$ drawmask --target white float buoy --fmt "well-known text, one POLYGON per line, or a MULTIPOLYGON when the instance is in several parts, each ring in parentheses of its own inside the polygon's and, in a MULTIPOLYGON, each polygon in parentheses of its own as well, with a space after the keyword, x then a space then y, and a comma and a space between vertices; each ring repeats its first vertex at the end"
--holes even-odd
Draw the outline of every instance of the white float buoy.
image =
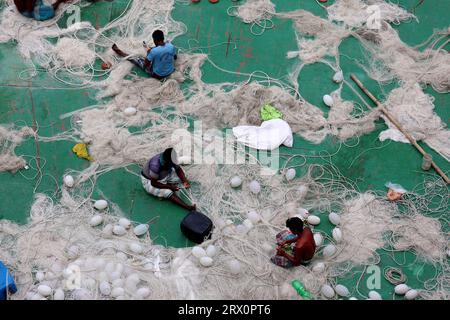
POLYGON ((67 255, 69 259, 76 259, 80 254, 80 248, 74 244, 67 249, 67 255))
POLYGON ((111 287, 108 281, 102 281, 99 285, 99 289, 102 295, 109 296, 111 293, 111 287))
POLYGON ((130 244, 129 247, 132 252, 136 254, 141 254, 143 251, 143 247, 138 243, 134 242, 130 244))
POLYGON ((316 225, 320 224, 320 219, 319 217, 314 215, 310 215, 309 217, 308 215, 307 222, 312 225, 316 225))
POLYGON ((296 170, 294 168, 290 168, 286 171, 285 176, 286 180, 289 181, 293 180, 295 178, 296 174, 296 170))
POLYGON ((347 297, 351 294, 350 293, 347 287, 343 286, 345 285, 338 284, 337 286, 336 284, 335 290, 338 295, 342 297, 347 297))
POLYGON ((127 107, 127 108, 123 110, 125 111, 123 111, 126 116, 131 116, 136 114, 137 113, 137 109, 133 107, 127 107))
POLYGON ((96 202, 95 200, 94 207, 95 209, 100 210, 100 211, 105 209, 106 207, 107 209, 108 204, 106 200, 97 200, 96 202))
POLYGON ((39 285, 37 289, 38 293, 44 297, 50 296, 52 292, 52 288, 50 286, 44 285, 39 285))
POLYGON ((331 257, 332 256, 336 253, 337 249, 333 244, 329 244, 324 248, 323 252, 323 256, 327 258, 331 257))
POLYGON ((322 286, 321 291, 322 295, 327 298, 330 299, 334 297, 335 296, 335 292, 333 288, 329 285, 326 284, 322 286))
POLYGON ((315 273, 321 273, 325 271, 325 264, 323 262, 319 262, 317 263, 312 267, 312 271, 315 273))
POLYGON ((309 189, 307 185, 303 185, 303 184, 299 186, 297 190, 299 195, 300 200, 301 199, 305 197, 308 192, 309 189))
POLYGON ((64 184, 66 187, 71 188, 73 187, 75 183, 74 179, 71 175, 68 175, 64 176, 63 180, 64 184))
POLYGON ((370 291, 368 294, 369 299, 372 300, 382 300, 382 298, 380 294, 378 292, 374 291, 370 291))
POLYGON ((297 211, 297 216, 298 214, 301 218, 306 219, 307 219, 309 215, 309 211, 307 209, 303 208, 298 208, 297 211))
POLYGON ((334 102, 333 98, 329 95, 324 95, 323 98, 323 102, 329 107, 333 107, 334 103, 334 102))
POLYGON ((323 243, 323 236, 319 233, 314 233, 313 236, 316 246, 316 247, 320 247, 323 243))
POLYGON ((111 291, 111 296, 116 298, 124 295, 125 294, 125 290, 123 288, 119 287, 115 288, 111 291))
POLYGON ((417 298, 419 294, 419 292, 418 291, 414 289, 411 289, 406 292, 405 297, 408 300, 413 300, 417 298))
POLYGON ((136 291, 136 295, 141 298, 143 299, 149 296, 151 291, 150 290, 148 287, 143 287, 141 288, 140 288, 136 291))
POLYGON ((44 272, 40 271, 38 271, 37 273, 36 271, 35 277, 38 282, 42 282, 45 278, 45 276, 44 272))
POLYGON ((242 224, 249 230, 253 228, 254 227, 252 223, 249 219, 245 219, 242 224))
POLYGON ((31 298, 31 300, 40 300, 45 299, 43 296, 38 293, 35 293, 31 298))
POLYGON ((231 259, 233 260, 228 261, 228 267, 231 273, 235 275, 239 274, 241 271, 241 265, 239 261, 235 259, 231 259))
POLYGON ((340 83, 342 82, 344 78, 342 70, 340 70, 335 73, 333 77, 333 81, 336 83, 340 83))
POLYGON ((112 224, 109 224, 105 225, 102 231, 102 235, 107 238, 111 236, 113 232, 113 228, 114 228, 112 224))
POLYGON ((212 266, 213 263, 213 259, 211 257, 205 256, 200 258, 200 264, 205 267, 209 267, 212 266))
POLYGON ((212 258, 217 255, 218 250, 217 250, 216 246, 212 245, 209 245, 206 250, 206 252, 207 256, 212 258))
POLYGON ((332 230, 332 234, 333 238, 337 243, 341 242, 342 238, 342 232, 340 228, 336 227, 332 230))
POLYGON ((91 227, 95 227, 99 225, 103 222, 103 216, 99 215, 97 215, 93 216, 90 220, 89 223, 91 227))
POLYGON ((196 246, 192 248, 192 253, 195 257, 199 259, 206 256, 207 254, 205 250, 202 247, 196 246))
POLYGON ((182 156, 178 157, 178 163, 181 165, 187 165, 192 163, 192 160, 190 156, 182 156))
POLYGON ((247 214, 247 218, 254 224, 258 223, 261 219, 261 216, 255 211, 249 211, 247 214))
POLYGON ((123 228, 128 229, 131 227, 131 221, 126 218, 121 218, 118 223, 123 227, 123 228))
POLYGON ((233 188, 237 188, 237 187, 241 186, 242 182, 242 180, 239 176, 235 176, 231 178, 230 182, 230 186, 233 188))
POLYGON ((126 234, 126 230, 123 226, 119 225, 115 225, 112 230, 113 234, 118 235, 116 236, 121 236, 126 234))
POLYGON ((250 191, 255 194, 257 194, 261 191, 261 187, 259 182, 255 180, 254 180, 250 182, 249 187, 250 191))
POLYGON ((63 300, 65 299, 65 295, 63 290, 60 288, 59 288, 54 291, 53 300, 63 300))
POLYGON ((249 230, 245 225, 241 224, 240 224, 236 226, 236 232, 240 234, 246 234, 249 230))
POLYGON ((125 282, 125 280, 121 278, 116 279, 112 280, 112 287, 115 288, 120 288, 124 286, 125 282))
POLYGON ((394 289, 395 293, 398 295, 404 295, 411 289, 405 284, 401 284, 397 285, 394 289))
POLYGON ((340 223, 340 217, 337 213, 333 212, 331 212, 328 217, 330 222, 335 225, 339 225, 340 223))
POLYGON ((149 230, 149 225, 145 224, 141 224, 137 226, 136 226, 133 231, 136 236, 141 236, 148 232, 148 228, 149 230))

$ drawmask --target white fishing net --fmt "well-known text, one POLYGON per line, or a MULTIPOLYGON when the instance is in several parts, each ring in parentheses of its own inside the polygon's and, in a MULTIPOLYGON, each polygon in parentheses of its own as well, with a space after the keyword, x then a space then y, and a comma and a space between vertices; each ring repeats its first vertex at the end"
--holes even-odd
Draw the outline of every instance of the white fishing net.
MULTIPOLYGON (((392 90, 388 97, 385 104, 387 109, 416 140, 425 142, 448 161, 450 161, 450 132, 445 124, 434 111, 434 97, 423 92, 420 86, 416 83, 404 83, 402 87, 392 90)), ((388 127, 395 132, 398 132, 395 126, 387 120, 388 127)))
POLYGON ((398 4, 394 4, 383 0, 337 0, 332 5, 327 7, 328 16, 330 20, 344 23, 347 25, 354 27, 360 27, 364 25, 370 28, 377 28, 379 23, 383 21, 396 24, 416 18, 415 16, 399 6, 398 4))
MULTIPOLYGON (((252 74, 246 84, 203 84, 200 67, 204 61, 213 62, 204 55, 180 54, 176 73, 164 82, 130 75, 132 64, 114 57, 109 47, 115 42, 134 55, 143 53, 142 44, 156 28, 162 29, 172 39, 184 31, 184 26, 170 17, 174 1, 131 1, 126 11, 115 20, 97 30, 89 24, 81 23, 61 29, 55 25, 58 17, 46 23, 24 24, 24 19, 9 7, 2 11, 0 41, 16 40, 21 54, 66 83, 98 87, 99 103, 61 116, 72 120, 72 129, 52 137, 38 136, 41 142, 66 140, 86 143, 93 160, 90 167, 80 172, 67 170, 74 178, 74 187, 60 187, 57 201, 43 194, 36 194, 28 223, 21 226, 5 220, 0 221, 0 259, 9 266, 17 281, 19 290, 13 299, 300 299, 289 283, 298 278, 316 298, 324 298, 320 292, 323 284, 336 284, 336 277, 350 276, 355 269, 379 262, 379 250, 390 252, 414 250, 418 259, 432 264, 437 269, 435 278, 424 281, 420 294, 422 298, 448 298, 450 284, 448 260, 445 255, 449 245, 448 234, 442 231, 448 209, 449 191, 443 181, 428 178, 422 190, 412 191, 399 204, 387 202, 381 194, 361 193, 332 166, 305 166, 304 178, 286 182, 285 167, 271 175, 250 151, 246 152, 227 136, 191 134, 191 141, 209 151, 217 141, 224 141, 224 149, 232 151, 248 162, 232 165, 212 163, 185 167, 193 189, 180 191, 214 221, 215 227, 212 239, 202 244, 212 260, 200 259, 193 255, 191 248, 177 249, 155 245, 149 232, 139 238, 112 198, 104 212, 94 209, 92 195, 96 180, 102 174, 123 167, 139 181, 139 175, 131 165, 139 164, 170 146, 180 147, 173 135, 173 131, 190 128, 187 114, 201 120, 206 129, 223 128, 243 124, 260 124, 260 106, 269 103, 280 109, 295 132, 311 142, 320 143, 329 134, 345 139, 372 131, 379 114, 377 110, 361 111, 355 102, 342 100, 339 90, 332 94, 335 103, 326 118, 322 111, 301 98, 295 85, 291 88, 280 80, 252 74), (323 232, 325 242, 319 246, 313 264, 286 270, 272 264, 269 259, 274 253, 275 235, 283 229, 287 218, 298 214, 300 208, 305 208, 325 221, 331 211, 339 212, 341 219, 342 238, 339 242, 323 232), (112 70, 97 73, 93 64, 93 55, 112 64, 112 70), (230 188, 229 180, 238 175, 244 183, 240 189, 230 188), (337 248, 333 255, 324 255, 324 247, 331 243, 337 248), (262 190, 255 195, 249 184, 257 180, 262 190), (70 53, 75 45, 83 49, 79 59, 70 53), (186 78, 194 83, 186 88, 179 85, 186 78), (312 269, 320 262, 324 263, 324 270, 312 269)), ((314 16, 302 10, 283 15, 294 20, 299 32, 299 59, 304 63, 316 62, 327 56, 336 56, 340 41, 355 31, 314 16), (301 34, 316 37, 306 41, 301 34)), ((248 22, 260 21, 275 13, 270 1, 247 1, 240 10, 248 22), (248 9, 261 4, 261 11, 248 9)), ((443 127, 435 118, 427 96, 423 96, 422 107, 429 111, 419 120, 430 124, 426 140, 431 141, 443 127)), ((21 141, 1 126, 0 137, 5 143, 8 157, 21 141)), ((396 107, 398 98, 405 112, 411 116, 405 88, 391 92, 390 101, 396 107)), ((395 14, 383 16, 386 21, 406 20, 405 12, 398 10, 395 14)), ((357 286, 351 289, 351 295, 365 298, 357 286)), ((220 152, 214 149, 209 154, 209 160, 220 158, 220 152)), ((434 68, 427 81, 433 82, 440 73, 434 68)), ((24 135, 33 134, 29 129, 22 129, 24 135)), ((407 89, 423 91, 418 86, 407 89)), ((337 70, 339 63, 330 66, 337 70)), ((182 156, 191 155, 180 150, 182 156)))
POLYGON ((19 129, 9 126, 0 125, 0 172, 6 171, 15 172, 25 167, 26 165, 26 161, 23 157, 15 155, 14 151, 16 147, 22 143, 25 138, 34 136, 35 134, 32 128, 27 127, 23 127, 19 129))
POLYGON ((261 35, 265 30, 273 28, 274 24, 271 19, 276 13, 275 9, 275 5, 269 0, 246 0, 242 5, 232 6, 227 9, 229 15, 237 17, 247 24, 251 24, 250 30, 253 34, 257 35, 261 35))

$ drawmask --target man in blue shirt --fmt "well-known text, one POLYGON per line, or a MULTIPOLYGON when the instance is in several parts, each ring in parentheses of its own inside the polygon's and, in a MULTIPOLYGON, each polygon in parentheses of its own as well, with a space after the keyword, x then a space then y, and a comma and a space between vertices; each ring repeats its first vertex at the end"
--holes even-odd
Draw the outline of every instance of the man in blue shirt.
MULTIPOLYGON (((160 30, 155 30, 152 35, 155 47, 149 48, 144 42, 144 46, 147 50, 147 57, 128 58, 128 60, 143 70, 152 77, 162 80, 174 72, 175 69, 174 62, 177 58, 176 49, 171 43, 164 41, 164 33, 160 30)), ((118 48, 116 44, 111 47, 117 54, 123 57, 127 57, 129 55, 118 48)))
POLYGON ((43 21, 51 19, 55 16, 55 12, 61 4, 69 0, 57 0, 54 4, 49 4, 43 0, 14 0, 14 3, 21 14, 29 18, 32 18, 39 21, 43 21))

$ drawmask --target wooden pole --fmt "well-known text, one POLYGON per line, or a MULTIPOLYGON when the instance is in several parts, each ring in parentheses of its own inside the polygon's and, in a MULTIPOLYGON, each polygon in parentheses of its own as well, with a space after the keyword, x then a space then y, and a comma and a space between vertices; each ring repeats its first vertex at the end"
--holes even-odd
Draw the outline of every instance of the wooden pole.
MULTIPOLYGON (((351 74, 351 78, 366 95, 377 105, 379 109, 397 128, 424 157, 428 154, 426 152, 417 142, 402 126, 393 115, 391 115, 377 98, 370 92, 354 74, 351 74)), ((444 172, 436 165, 434 161, 430 163, 435 170, 444 180, 448 184, 450 184, 450 180, 444 172)))

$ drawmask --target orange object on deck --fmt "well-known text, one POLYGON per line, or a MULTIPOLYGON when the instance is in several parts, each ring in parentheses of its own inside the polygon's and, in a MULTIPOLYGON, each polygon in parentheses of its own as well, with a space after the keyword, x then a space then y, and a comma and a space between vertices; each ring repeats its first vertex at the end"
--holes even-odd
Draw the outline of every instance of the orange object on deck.
POLYGON ((397 192, 391 189, 390 188, 387 194, 387 199, 388 197, 389 201, 396 201, 400 199, 401 199, 403 194, 399 192, 397 192))
POLYGON ((107 62, 103 62, 101 66, 102 70, 106 70, 110 69, 112 65, 110 64, 112 63, 107 62))

